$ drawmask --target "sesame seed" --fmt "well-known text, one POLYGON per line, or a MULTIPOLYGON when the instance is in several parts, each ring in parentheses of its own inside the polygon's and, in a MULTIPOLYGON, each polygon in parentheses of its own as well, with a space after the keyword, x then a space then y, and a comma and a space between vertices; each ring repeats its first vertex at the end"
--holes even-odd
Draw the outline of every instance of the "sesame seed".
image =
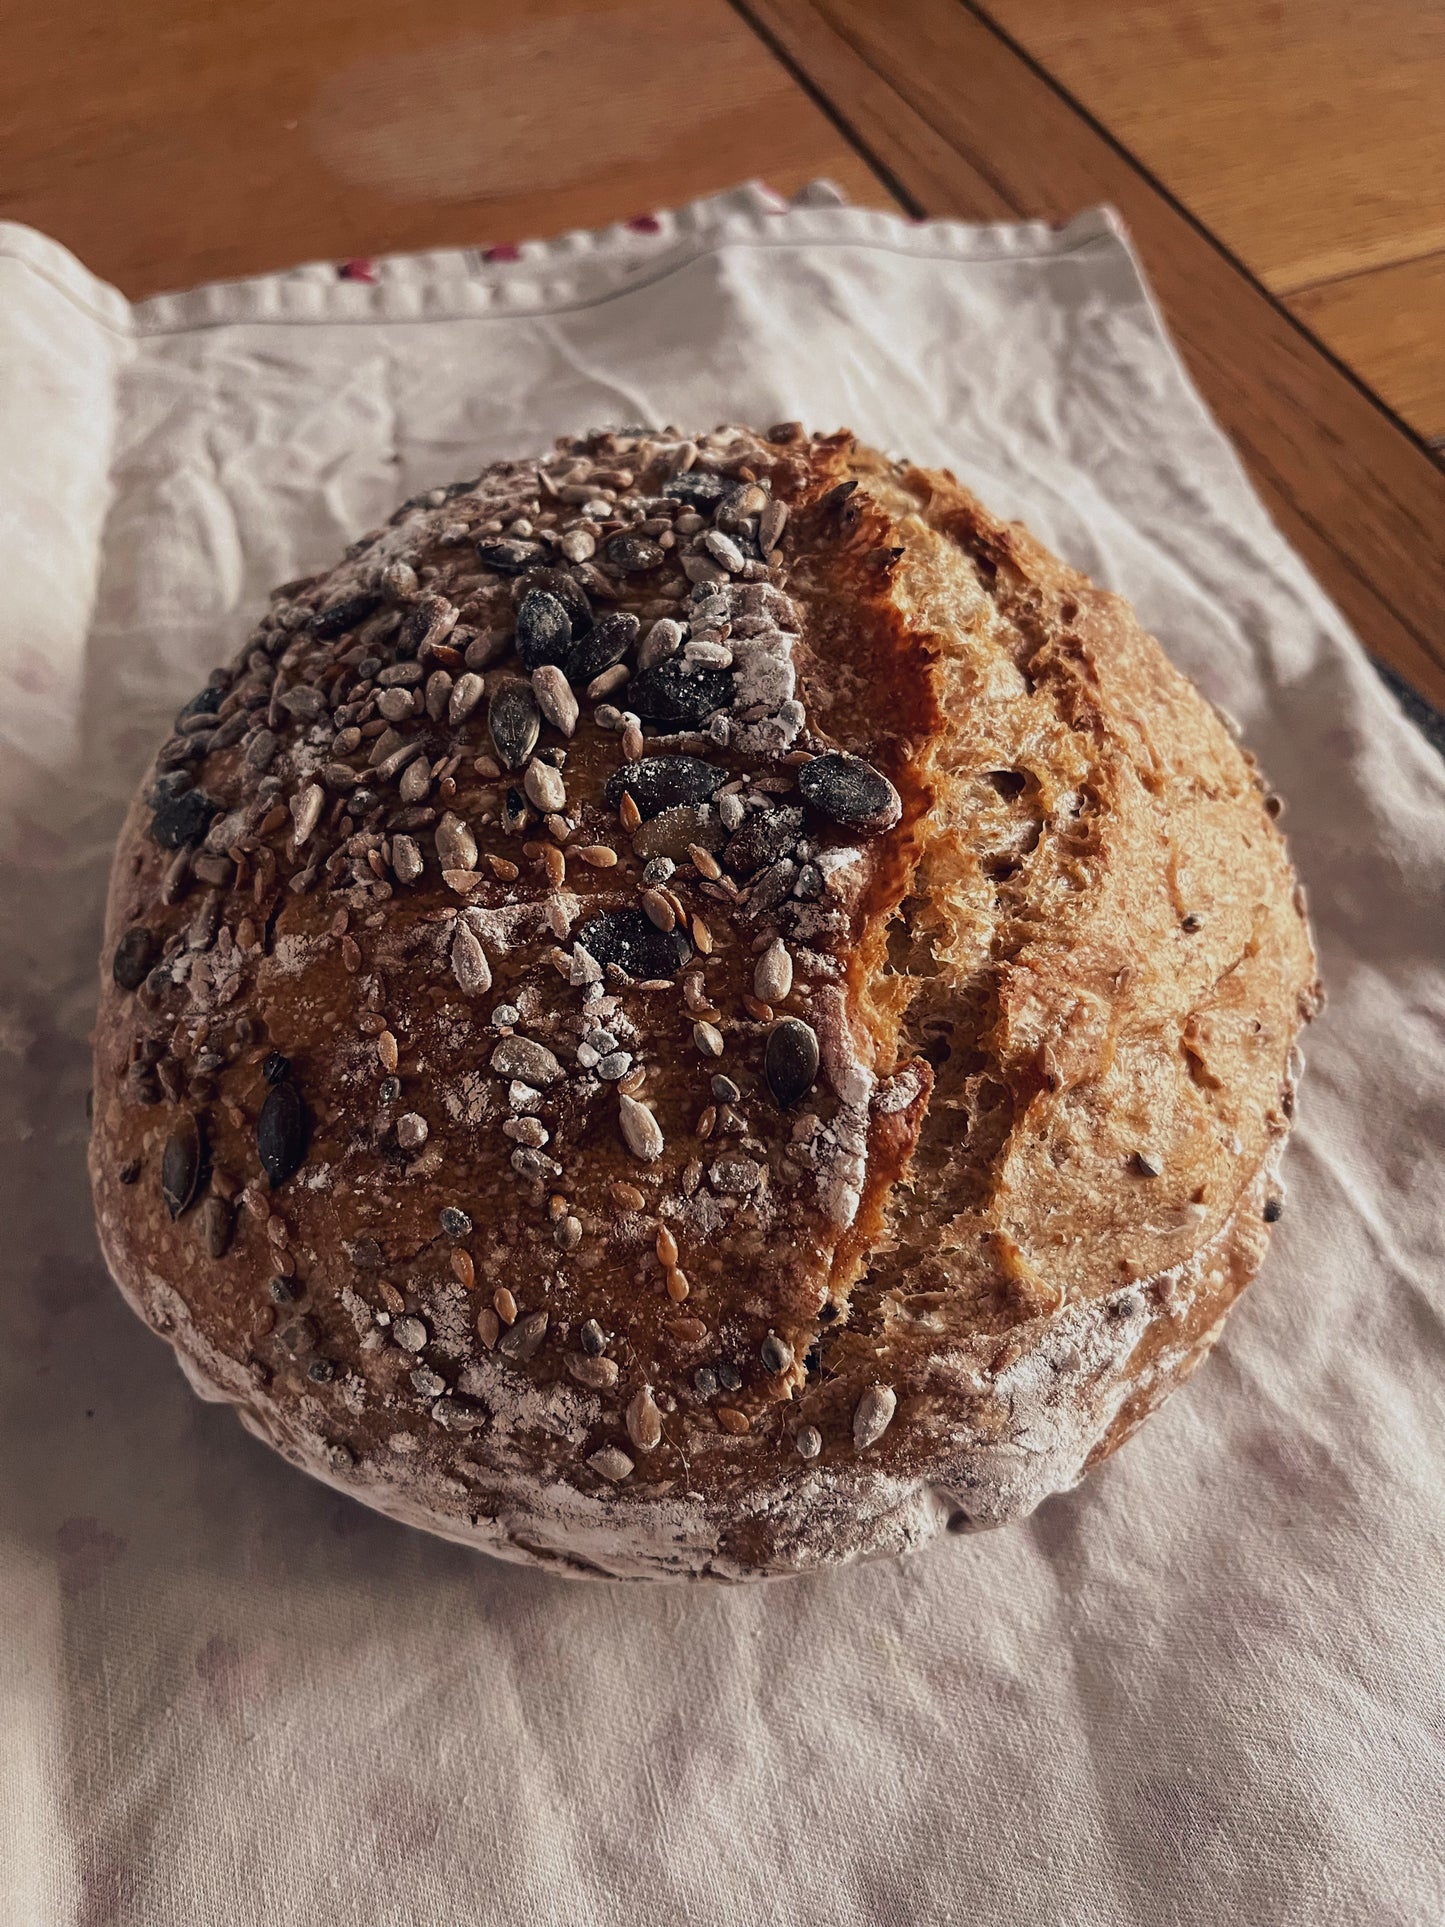
POLYGON ((554 1242, 558 1249, 568 1251, 575 1250, 582 1240, 583 1228, 579 1219, 570 1213, 559 1218, 554 1225, 553 1234, 554 1242))
POLYGON ((817 1459, 822 1447, 822 1437, 817 1428, 812 1426, 803 1426, 796 1434, 794 1440, 795 1447, 800 1456, 807 1460, 817 1459))
POLYGON ((397 1141, 401 1148, 408 1151, 420 1150, 425 1143, 429 1134, 429 1127, 426 1119, 417 1113, 411 1112, 402 1115, 397 1121, 396 1129, 397 1141))
POLYGON ((1163 1171, 1163 1162, 1156 1156, 1143 1150, 1136 1150, 1132 1155, 1132 1163, 1137 1174, 1150 1179, 1159 1177, 1163 1171))

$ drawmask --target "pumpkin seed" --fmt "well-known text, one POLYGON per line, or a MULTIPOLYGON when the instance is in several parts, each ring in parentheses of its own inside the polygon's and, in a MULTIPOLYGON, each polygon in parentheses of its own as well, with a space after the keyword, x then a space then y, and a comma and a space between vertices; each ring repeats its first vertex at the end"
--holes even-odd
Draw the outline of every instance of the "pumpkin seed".
POLYGON ((272 1188, 277 1188, 294 1175, 304 1158, 306 1146, 306 1119, 303 1104, 294 1082, 288 1080, 271 1088, 257 1122, 257 1144, 261 1163, 272 1188))
POLYGON ((841 752, 830 752, 800 766, 797 776, 798 787, 807 802, 837 824, 872 834, 892 827, 902 816, 901 800, 892 783, 864 759, 841 752))
POLYGON ((518 680, 502 682, 492 696, 488 712, 488 727, 498 758, 506 769, 520 768, 527 761, 536 745, 540 732, 540 714, 536 700, 529 685, 518 680))
POLYGON ((817 1036, 810 1026, 797 1018, 786 1018, 777 1024, 770 1033, 765 1051, 764 1071, 768 1086, 779 1105, 785 1109, 800 1099, 815 1084, 819 1066, 819 1048, 817 1036))
POLYGON ((179 1115, 167 1139, 162 1156, 161 1175, 162 1195, 172 1220, 178 1218, 193 1202, 198 1188, 204 1159, 205 1143, 200 1121, 188 1111, 179 1115))

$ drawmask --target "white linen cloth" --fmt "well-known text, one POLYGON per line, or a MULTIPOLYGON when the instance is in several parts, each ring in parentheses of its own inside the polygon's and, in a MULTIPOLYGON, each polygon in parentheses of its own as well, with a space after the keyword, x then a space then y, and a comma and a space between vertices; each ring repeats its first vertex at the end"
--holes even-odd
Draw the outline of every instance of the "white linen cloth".
POLYGON ((662 218, 655 232, 575 234, 501 262, 464 252, 379 262, 374 286, 321 267, 129 305, 47 238, 0 226, 0 1039, 5 1053, 0 1168, 0 1921, 42 1927, 318 1927, 318 1923, 924 1927, 938 1922, 1436 1927, 1445 1914, 1442 1711, 1445 1028, 1445 768, 1384 690, 1337 614, 1274 529, 1179 365, 1121 231, 1098 210, 1062 229, 913 224, 812 191, 792 210, 748 187, 662 218), (1312 1031, 1285 1216, 1267 1266, 1207 1368, 1108 1467, 1013 1530, 945 1542, 912 1559, 731 1590, 567 1583, 423 1537, 309 1482, 195 1397, 108 1283, 92 1233, 84 1165, 88 1037, 109 841, 168 716, 242 637, 271 584, 325 565, 404 496, 587 424, 786 419, 839 426, 959 477, 1134 604, 1174 658, 1232 713, 1290 806, 1285 825, 1312 903, 1331 1005, 1312 1031))

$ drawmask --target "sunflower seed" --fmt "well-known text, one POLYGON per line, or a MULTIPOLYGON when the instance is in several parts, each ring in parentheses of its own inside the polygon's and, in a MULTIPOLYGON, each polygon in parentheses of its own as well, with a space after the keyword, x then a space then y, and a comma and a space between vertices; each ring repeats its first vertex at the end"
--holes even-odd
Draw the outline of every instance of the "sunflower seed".
POLYGON ((482 676, 469 671, 457 679, 451 691, 447 707, 447 719, 452 726, 458 726, 467 719, 478 706, 485 692, 485 684, 482 676))
POLYGON ((700 539, 704 548, 719 564, 731 574, 736 574, 742 570, 745 558, 742 552, 731 538, 715 527, 705 532, 700 539))
POLYGON ((480 994, 491 988, 492 974, 481 942, 465 920, 459 919, 455 928, 451 949, 451 968, 457 984, 468 995, 480 994))
POLYGON ((561 773, 547 763, 535 759, 528 764, 524 778, 524 791, 539 811, 545 813, 562 811, 566 805, 566 789, 561 773))
POLYGON ((771 1005, 784 1001, 791 992, 793 981, 793 963, 787 948, 780 939, 775 938, 767 946, 758 958, 754 969, 754 994, 761 1002, 771 1005))
POLYGON ((293 819, 293 843, 299 850, 308 840, 318 824, 325 802, 325 792, 319 784, 313 783, 292 797, 290 808, 293 819))
POLYGON ((418 596, 410 605, 399 632, 397 646, 402 654, 414 656, 449 636, 458 619, 458 609, 444 596, 433 591, 418 596))
POLYGON ((540 731, 540 713, 530 685, 516 680, 502 682, 492 696, 489 704, 488 723, 493 745, 504 768, 517 769, 526 763, 536 745, 540 731))
POLYGON ((796 1018, 786 1018, 775 1026, 769 1036, 765 1051, 765 1077, 772 1094, 782 1108, 788 1108, 810 1090, 816 1080, 819 1066, 819 1048, 817 1036, 810 1026, 796 1018))
POLYGON ((800 766, 797 777, 798 786, 806 801, 834 822, 869 834, 891 828, 901 818, 901 799, 891 782, 863 759, 841 752, 831 752, 800 766))
POLYGON ((524 667, 530 672, 546 664, 561 666, 567 662, 573 643, 571 617, 562 602, 549 591, 533 588, 526 593, 518 607, 516 621, 516 647, 524 667))
POLYGON ((194 1200, 199 1183, 204 1157, 204 1138, 199 1121, 191 1112, 182 1111, 168 1136, 163 1152, 160 1177, 162 1196, 172 1219, 178 1218, 194 1200))
POLYGON ((601 1356, 592 1356, 582 1353, 570 1354, 566 1362, 569 1375, 579 1383, 593 1390, 607 1390, 616 1385, 620 1370, 615 1360, 601 1356))
POLYGON ((411 836, 395 835, 392 841, 392 869, 398 880, 405 884, 413 883, 424 871, 424 860, 418 844, 411 836))
POLYGON ((648 1162, 656 1160, 662 1153, 664 1146, 663 1134, 653 1114, 647 1107, 631 1097, 619 1095, 619 1121, 622 1135, 628 1149, 641 1161, 648 1162))
POLYGON ((244 759, 246 767, 257 774, 263 773, 269 768, 279 749, 279 739, 269 728, 263 727, 256 730, 248 742, 244 759))
POLYGON ((425 687, 425 708, 430 721, 440 722, 447 711, 453 688, 453 680, 449 672, 444 669, 435 670, 428 678, 425 687))
POLYGON ((661 1440, 661 1417, 651 1386, 643 1385, 634 1395, 627 1407, 625 1418, 627 1432, 631 1442, 638 1451, 647 1452, 654 1450, 661 1440))
POLYGON ((603 967, 614 963, 636 980, 671 978, 691 957, 691 946, 681 932, 660 930, 643 909, 627 909, 602 913, 587 920, 577 930, 577 943, 603 967))
POLYGON ((726 867, 739 876, 750 876, 773 865, 794 848, 802 832, 804 817, 800 809, 790 807, 753 812, 730 838, 724 851, 726 867))
POLYGON ((117 944, 112 961, 112 975, 117 986, 131 993, 138 989, 149 972, 155 953, 155 940, 150 930, 144 924, 136 924, 126 930, 117 944))
POLYGON ((896 1411, 897 1400, 894 1391, 886 1386, 874 1386, 865 1391, 854 1411, 852 1427, 855 1447, 861 1451, 873 1445, 886 1431, 896 1411))
POLYGON ((522 1036, 510 1036, 502 1039, 493 1050, 489 1067, 500 1077, 520 1080, 532 1086, 545 1088, 559 1081, 564 1074, 561 1064, 550 1050, 533 1040, 522 1036))
POLYGON ((587 1462, 598 1474, 613 1483, 620 1483, 628 1479, 635 1469, 634 1461, 617 1447, 605 1447, 590 1455, 587 1462))
POLYGON ((637 659, 639 670, 645 670, 655 667, 677 654, 683 639, 682 624, 671 618, 664 617, 653 622, 638 650, 637 659))
POLYGON ((544 664, 533 672, 532 685, 538 706, 544 718, 569 738, 573 735, 579 716, 578 702, 563 670, 554 664, 544 664))
POLYGON ((620 765, 608 778, 604 793, 608 803, 617 808, 624 792, 630 794, 644 818, 652 817, 666 809, 685 805, 694 806, 707 803, 728 779, 728 772, 720 766, 690 755, 647 757, 620 765))
POLYGON ((212 1194, 203 1202, 198 1215, 198 1233, 202 1247, 210 1258, 219 1259, 224 1255, 230 1243, 234 1227, 234 1211, 232 1205, 220 1196, 212 1194))
POLYGON ((392 1336, 398 1346, 413 1354, 421 1352, 428 1343, 429 1333, 426 1325, 420 1318, 413 1315, 407 1315, 396 1319, 391 1328, 392 1336))
POLYGON ((759 516, 758 531, 759 546, 765 554, 777 547, 778 541, 788 518, 788 506, 781 501, 769 500, 767 506, 763 508, 759 516))
POLYGON ((437 827, 434 838, 437 855, 443 870, 471 871, 477 869, 478 851, 475 837, 468 824, 453 812, 446 812, 437 827))
POLYGON ((383 571, 380 578, 380 586, 384 595, 394 602, 405 602, 417 593, 419 583, 415 569, 405 561, 398 560, 388 565, 383 571))
POLYGON ((376 700, 377 711, 388 721, 394 723, 406 720, 413 714, 416 707, 416 698, 412 690, 401 688, 383 689, 376 700))
POLYGON ((431 1410, 432 1419, 449 1431, 464 1433, 472 1431, 485 1424, 487 1416, 487 1407, 481 1402, 461 1393, 438 1397, 431 1410))

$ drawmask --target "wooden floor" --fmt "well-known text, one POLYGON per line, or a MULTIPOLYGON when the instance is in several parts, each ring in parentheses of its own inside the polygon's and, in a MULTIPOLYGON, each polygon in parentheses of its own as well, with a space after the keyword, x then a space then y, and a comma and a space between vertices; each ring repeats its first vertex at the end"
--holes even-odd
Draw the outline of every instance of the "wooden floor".
POLYGON ((131 296, 292 264, 440 245, 503 243, 627 216, 760 176, 785 191, 826 174, 857 200, 925 216, 1061 218, 1102 199, 1123 211, 1195 379, 1242 452, 1277 520, 1374 651, 1439 706, 1445 706, 1445 473, 1426 445, 1445 431, 1445 9, 1417 0, 870 0, 410 0, 131 0, 70 0, 14 18, 0 72, 0 215, 47 230, 131 296))

